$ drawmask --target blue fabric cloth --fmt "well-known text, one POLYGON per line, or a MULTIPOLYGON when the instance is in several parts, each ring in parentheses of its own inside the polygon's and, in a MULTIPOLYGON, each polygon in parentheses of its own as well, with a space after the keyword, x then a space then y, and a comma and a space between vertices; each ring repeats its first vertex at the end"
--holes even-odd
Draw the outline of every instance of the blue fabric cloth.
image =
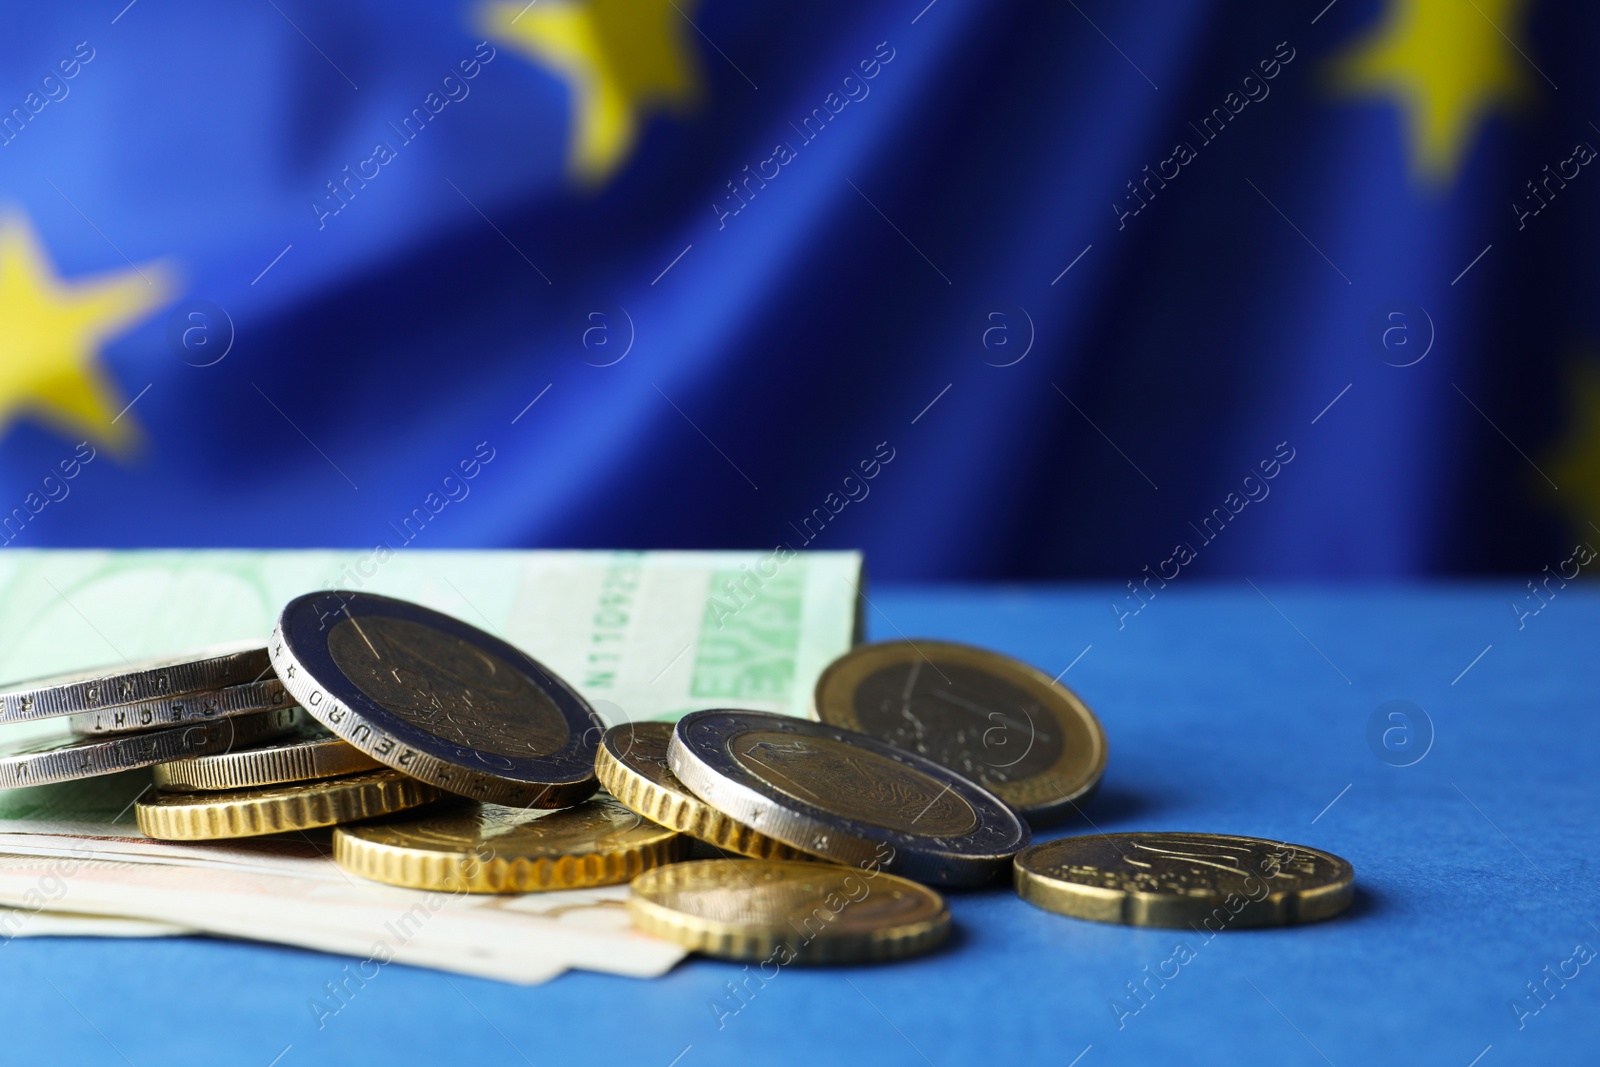
MULTIPOLYGON (((374 545, 484 441, 503 459, 425 535, 429 546, 865 547, 878 575, 895 579, 1133 577, 1189 544, 1195 575, 1396 576, 1545 563, 1568 545, 1558 498, 1516 450, 1541 464, 1574 423, 1563 368, 1596 333, 1584 256, 1595 215, 1580 178, 1535 218, 1506 210, 1584 137, 1593 73, 1559 4, 1506 7, 1515 86, 1468 113, 1463 153, 1445 181, 1421 182, 1401 96, 1340 91, 1330 71, 1408 0, 1349 0, 1321 13, 1273 3, 1142 5, 955 0, 755 6, 712 0, 662 10, 695 92, 680 105, 641 108, 637 137, 602 178, 573 178, 574 78, 483 26, 490 3, 216 4, 190 1, 95 13, 70 5, 29 10, 0 44, 0 108, 23 108, 0 147, 0 198, 29 223, 66 281, 165 264, 173 289, 155 312, 104 339, 97 358, 142 445, 101 459, 20 541, 41 545, 374 545), (1259 477, 1282 443, 1298 457, 1273 483, 1259 477), (881 453, 895 457, 870 483, 860 472, 881 453)), ((21 408, 0 411, 0 508, 18 504, 81 438, 21 408)))
MULTIPOLYGON (((1479 1064, 1587 1062, 1597 1034, 1600 972, 1568 964, 1577 945, 1597 946, 1596 722, 1593 635, 1600 624, 1600 597, 1565 589, 1519 631, 1500 586, 1333 591, 1269 584, 1173 590, 1120 632, 1106 621, 1108 591, 879 589, 869 626, 876 638, 908 633, 980 642, 1021 656, 1054 674, 1078 658, 1066 676, 1101 716, 1110 737, 1110 768, 1086 815, 1102 830, 1177 829, 1259 835, 1329 849, 1354 863, 1360 893, 1351 913, 1314 926, 1223 933, 1207 944, 1190 933, 1092 924, 1040 912, 1001 888, 949 896, 959 933, 947 949, 923 959, 871 967, 785 969, 720 1028, 709 1005, 741 968, 697 959, 652 982, 576 973, 527 989, 390 965, 319 1032, 309 1002, 347 961, 314 953, 216 941, 14 941, 3 947, 7 1058, 22 1061, 231 1064, 443 1061, 565 1063, 595 1060, 670 1065, 788 1063, 1304 1064, 1468 1064, 1492 1045, 1479 1064), (1432 746, 1409 767, 1367 741, 1372 714, 1393 700, 1408 700, 1432 721, 1432 746), (1120 1028, 1111 1004, 1172 956, 1177 941, 1189 941, 1195 957, 1120 1028), (1533 1001, 1526 982, 1549 990, 1533 1001)), ((1086 821, 1051 833, 1093 830, 1086 821)))

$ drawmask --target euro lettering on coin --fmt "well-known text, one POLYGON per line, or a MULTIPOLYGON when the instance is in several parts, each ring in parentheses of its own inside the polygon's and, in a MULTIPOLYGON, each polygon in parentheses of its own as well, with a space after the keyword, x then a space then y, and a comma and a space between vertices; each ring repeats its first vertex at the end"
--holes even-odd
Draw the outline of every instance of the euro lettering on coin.
POLYGON ((989 791, 936 762, 868 736, 825 724, 761 712, 713 710, 691 713, 678 722, 669 748, 669 764, 676 777, 702 800, 758 832, 815 855, 848 864, 879 857, 885 869, 922 882, 945 885, 980 885, 1008 867, 1012 856, 1029 842, 1030 830, 1013 811, 989 791))
POLYGON ((1005 655, 966 645, 929 640, 868 644, 843 655, 823 671, 814 690, 813 715, 823 722, 869 734, 942 763, 991 790, 1029 820, 1039 824, 1064 815, 1093 792, 1105 769, 1108 751, 1105 733, 1097 718, 1072 691, 1031 666, 1005 655))
POLYGON ((1347 908, 1355 897, 1352 865, 1338 856, 1305 846, 1246 837, 1197 833, 1151 832, 1067 837, 1029 847, 1016 857, 1014 880, 1019 896, 1041 908, 1077 918, 1140 926, 1187 927, 1208 931, 1310 922, 1333 917, 1347 908))
POLYGON ((330 731, 390 767, 451 792, 485 802, 544 808, 564 807, 582 801, 597 789, 593 761, 601 729, 589 704, 561 678, 510 644, 452 617, 412 603, 359 592, 329 591, 299 596, 284 608, 268 646, 273 668, 293 698, 330 731))
POLYGON ((291 707, 279 710, 131 734, 85 738, 63 731, 48 737, 33 736, 0 747, 0 790, 80 779, 244 747, 293 731, 302 721, 302 709, 291 707))
POLYGON ((79 670, 13 683, 0 690, 0 724, 96 711, 112 707, 164 701, 191 694, 209 692, 271 677, 267 651, 256 641, 214 646, 177 656, 159 656, 86 670, 79 670))
POLYGON ((158 729, 190 722, 200 722, 286 707, 292 703, 280 681, 272 677, 267 679, 160 701, 125 705, 72 715, 69 721, 72 732, 81 736, 138 732, 143 730, 158 729))

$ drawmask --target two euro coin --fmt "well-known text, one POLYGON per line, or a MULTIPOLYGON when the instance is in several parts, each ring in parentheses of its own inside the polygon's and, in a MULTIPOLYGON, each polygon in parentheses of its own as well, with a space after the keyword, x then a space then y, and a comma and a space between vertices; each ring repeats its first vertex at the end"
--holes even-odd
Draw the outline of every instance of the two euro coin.
POLYGON ((738 823, 802 851, 843 864, 877 862, 884 869, 931 885, 981 885, 1006 869, 1031 836, 1028 827, 996 796, 941 764, 873 738, 825 724, 759 712, 709 709, 687 715, 677 723, 668 750, 669 769, 693 794, 738 823))

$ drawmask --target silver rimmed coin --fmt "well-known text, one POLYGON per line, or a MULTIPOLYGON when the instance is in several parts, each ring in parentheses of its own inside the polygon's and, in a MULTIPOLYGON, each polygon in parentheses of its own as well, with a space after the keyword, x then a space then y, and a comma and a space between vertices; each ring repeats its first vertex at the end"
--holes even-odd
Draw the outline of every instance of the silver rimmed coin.
POLYGON ((300 596, 285 606, 268 646, 272 665, 293 698, 330 731, 390 767, 451 792, 482 801, 527 807, 554 808, 577 804, 597 789, 593 762, 603 726, 586 701, 563 680, 512 645, 448 615, 401 600, 357 592, 327 591, 300 596))
POLYGON ((1240 836, 1177 832, 1135 832, 1061 838, 1029 847, 1015 858, 1014 884, 1021 898, 1045 910, 1093 921, 1209 931, 1318 921, 1342 913, 1354 899, 1353 866, 1336 855, 1301 845, 1240 836))
POLYGON ((933 885, 974 885, 987 881, 1009 865, 1013 855, 1028 843, 1031 831, 1009 807, 992 793, 939 763, 871 737, 826 724, 765 713, 731 710, 692 712, 677 723, 669 748, 669 768, 689 790, 739 823, 806 852, 846 864, 873 862, 894 873, 933 885))
POLYGON ((69 726, 73 733, 82 736, 128 733, 225 718, 290 706, 292 702, 282 684, 275 676, 265 680, 159 701, 120 706, 71 716, 69 726))
POLYGON ((205 792, 244 789, 338 777, 381 768, 382 764, 309 719, 294 733, 257 747, 158 764, 151 769, 155 788, 167 792, 205 792))
POLYGON ((814 689, 813 715, 823 722, 866 733, 938 761, 986 787, 1035 824, 1063 817, 1095 790, 1107 763, 1107 741, 1100 722, 1075 693, 1026 663, 989 650, 954 643, 919 639, 878 643, 856 648, 827 666, 814 689))
POLYGON ((93 711, 119 706, 158 702, 195 693, 203 693, 270 678, 271 670, 266 649, 255 641, 213 646, 177 656, 152 657, 94 669, 75 671, 12 683, 0 689, 0 723, 20 722, 93 711))
POLYGON ((298 706, 244 716, 132 734, 85 738, 64 732, 50 737, 34 736, 0 747, 0 790, 75 780, 248 746, 293 731, 303 720, 303 712, 298 706))

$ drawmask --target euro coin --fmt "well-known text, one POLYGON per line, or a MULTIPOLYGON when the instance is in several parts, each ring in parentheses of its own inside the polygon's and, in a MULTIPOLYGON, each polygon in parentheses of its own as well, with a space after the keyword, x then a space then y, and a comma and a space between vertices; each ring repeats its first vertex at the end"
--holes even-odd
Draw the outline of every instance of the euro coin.
POLYGON ((1338 856, 1301 845, 1228 835, 1165 832, 1108 834, 1062 838, 1030 847, 1016 857, 1014 879, 1019 896, 1040 908, 1077 918, 1140 926, 1191 927, 1198 932, 1310 922, 1329 918, 1345 910, 1355 897, 1352 865, 1338 856))
POLYGON ((1013 855, 1029 842, 1030 830, 1009 807, 987 790, 934 761, 870 737, 826 724, 760 712, 712 710, 691 713, 677 723, 669 748, 669 766, 678 779, 699 798, 739 822, 802 851, 841 863, 879 862, 885 869, 923 882, 945 885, 975 885, 989 880, 1008 866, 1013 855))
POLYGON ((285 607, 268 645, 273 668, 293 698, 332 732, 388 766, 445 790, 481 801, 544 808, 569 806, 595 791, 594 760, 601 728, 588 703, 564 681, 512 645, 449 616, 405 601, 363 593, 328 591, 298 597, 285 607))
POLYGON ((514 893, 587 887, 626 882, 645 870, 686 857, 689 840, 675 831, 646 820, 610 797, 600 796, 561 811, 540 811, 489 804, 471 804, 409 818, 339 828, 334 835, 334 859, 345 869, 368 879, 411 888, 478 893, 514 893))
POLYGON ((260 747, 158 764, 152 768, 153 782, 158 789, 171 792, 232 790, 330 778, 380 768, 381 763, 313 723, 295 735, 260 747))
POLYGON ((172 698, 270 678, 271 670, 266 650, 256 641, 215 646, 176 656, 153 657, 100 668, 74 671, 18 682, 0 688, 0 724, 101 710, 110 707, 165 701, 172 698))
POLYGON ((737 961, 757 961, 775 968, 791 963, 846 963, 901 958, 931 951, 944 941, 950 930, 950 911, 940 894, 914 882, 875 870, 861 870, 824 863, 753 860, 704 860, 658 868, 633 880, 628 906, 636 928, 710 956, 737 961))
POLYGON ((80 736, 127 733, 236 716, 292 705, 281 682, 273 678, 160 701, 125 705, 72 715, 69 720, 70 730, 80 736))
POLYGON ((667 765, 669 744, 674 729, 671 723, 645 722, 623 724, 610 728, 602 738, 596 760, 596 769, 600 784, 629 809, 657 823, 682 832, 723 849, 756 858, 785 859, 810 859, 807 854, 753 830, 700 800, 679 782, 667 765))
POLYGON ((984 786, 1035 824, 1059 818, 1092 793, 1105 769, 1108 751, 1105 733, 1097 718, 1074 692, 1027 664, 996 652, 942 641, 906 640, 861 646, 836 660, 821 673, 814 691, 812 714, 822 722, 869 734, 937 761, 984 786))
POLYGON ((131 734, 86 738, 66 732, 45 739, 35 736, 0 747, 0 790, 80 779, 248 746, 292 731, 302 720, 301 708, 291 707, 274 711, 131 734))
POLYGON ((239 790, 199 793, 170 793, 150 788, 134 803, 140 830, 150 838, 186 841, 228 839, 310 829, 390 814, 436 800, 441 794, 436 788, 386 768, 341 778, 239 790))

